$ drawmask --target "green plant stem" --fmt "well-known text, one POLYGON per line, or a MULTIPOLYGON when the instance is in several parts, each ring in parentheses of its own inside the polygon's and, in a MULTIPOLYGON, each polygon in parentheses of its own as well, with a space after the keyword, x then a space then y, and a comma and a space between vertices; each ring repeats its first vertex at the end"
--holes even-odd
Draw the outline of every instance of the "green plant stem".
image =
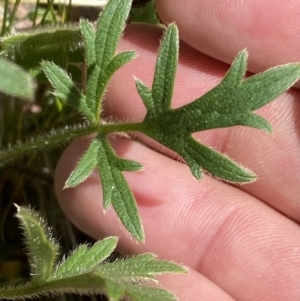
POLYGON ((9 25, 7 30, 8 34, 11 30, 14 24, 16 13, 19 6, 21 0, 16 0, 12 13, 10 19, 9 25))
POLYGON ((53 4, 54 0, 48 0, 48 4, 50 7, 50 12, 52 16, 53 21, 55 25, 57 24, 56 13, 55 15, 53 4))
POLYGON ((143 127, 143 123, 127 123, 123 124, 108 124, 92 125, 88 124, 80 125, 76 125, 71 128, 62 129, 56 130, 46 134, 38 136, 30 141, 18 144, 0 152, 0 168, 11 163, 34 151, 39 151, 47 149, 47 150, 56 148, 64 144, 77 137, 88 135, 94 133, 102 133, 106 135, 110 133, 117 132, 127 132, 142 131, 143 127))
POLYGON ((2 23, 1 36, 5 36, 4 35, 6 32, 6 25, 8 13, 8 7, 9 1, 7 0, 5 2, 3 17, 2 23))
POLYGON ((55 15, 53 5, 53 1, 49 0, 47 0, 47 4, 48 4, 45 12, 42 18, 41 23, 43 25, 44 25, 49 12, 51 13, 54 24, 57 24, 56 16, 55 15))
MULTIPOLYGON (((38 283, 35 285, 27 285, 19 286, 15 287, 15 286, 0 288, 0 299, 13 300, 22 300, 25 298, 31 297, 31 298, 43 295, 56 295, 61 294, 64 288, 68 289, 70 283, 79 284, 82 277, 82 275, 56 280, 45 283, 38 283)), ((104 282, 99 276, 94 278, 95 289, 99 292, 105 293, 106 290, 104 282)), ((84 285, 81 289, 82 292, 86 291, 84 285)))
POLYGON ((37 15, 38 15, 39 3, 40 0, 36 0, 36 4, 34 14, 32 28, 35 28, 36 27, 37 15))

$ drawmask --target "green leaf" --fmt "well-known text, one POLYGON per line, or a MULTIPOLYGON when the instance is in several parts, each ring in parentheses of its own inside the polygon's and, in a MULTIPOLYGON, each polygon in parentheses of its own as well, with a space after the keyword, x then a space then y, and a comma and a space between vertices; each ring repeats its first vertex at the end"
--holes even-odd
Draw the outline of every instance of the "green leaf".
POLYGON ((132 0, 117 0, 115 1, 110 1, 102 12, 98 21, 96 32, 95 31, 92 24, 85 20, 81 20, 80 27, 85 47, 85 54, 87 69, 86 103, 89 109, 94 113, 95 117, 94 124, 98 123, 102 108, 101 107, 104 94, 106 88, 112 75, 120 68, 127 63, 132 60, 135 56, 134 52, 128 51, 115 55, 118 42, 121 36, 129 13, 132 0))
POLYGON ((32 280, 33 283, 45 283, 53 271, 54 265, 56 261, 58 253, 59 247, 55 240, 52 238, 52 234, 47 226, 45 222, 40 216, 30 209, 23 207, 17 206, 17 213, 16 215, 20 222, 24 231, 25 243, 27 249, 29 253, 29 261, 31 269, 31 274, 33 275, 32 280))
MULTIPOLYGON (((172 143, 172 149, 182 156, 190 168, 195 178, 200 179, 202 175, 199 166, 208 171, 214 176, 221 179, 225 179, 227 181, 237 183, 243 183, 250 182, 255 180, 255 174, 252 172, 241 166, 226 156, 200 143, 190 136, 183 138, 178 137, 177 144, 172 143)), ((165 141, 164 144, 169 145, 169 141, 165 141)))
POLYGON ((10 300, 22 300, 26 298, 36 298, 49 295, 53 296, 60 295, 67 293, 75 293, 92 295, 97 294, 106 294, 112 300, 118 301, 129 297, 133 300, 137 301, 156 300, 165 301, 176 300, 175 295, 153 286, 156 280, 154 276, 167 273, 183 273, 187 270, 171 262, 157 260, 153 254, 146 254, 140 255, 134 258, 125 259, 115 263, 103 262, 115 249, 117 242, 117 237, 110 237, 97 242, 93 246, 81 245, 60 263, 54 266, 59 248, 57 244, 53 244, 53 240, 44 219, 35 212, 29 209, 22 207, 18 207, 18 216, 24 229, 26 244, 31 261, 33 277, 28 282, 12 286, 0 286, 0 298, 10 300), (149 283, 153 287, 147 287, 149 283))
POLYGON ((171 24, 166 31, 164 36, 161 45, 156 64, 155 74, 152 87, 152 94, 153 100, 155 104, 154 112, 161 114, 166 111, 170 109, 171 102, 172 100, 174 83, 178 59, 179 43, 179 39, 177 27, 173 24, 171 24))
POLYGON ((140 220, 136 203, 133 195, 122 173, 124 171, 134 171, 142 169, 142 167, 139 163, 126 160, 117 157, 110 145, 107 141, 105 136, 99 135, 94 139, 97 139, 99 147, 98 158, 98 167, 102 183, 103 193, 104 209, 107 209, 110 203, 112 203, 117 214, 124 226, 135 239, 142 242, 144 239, 144 234, 142 225, 140 220))
POLYGON ((300 71, 300 64, 289 64, 275 67, 261 73, 252 76, 246 79, 243 79, 246 71, 247 51, 243 50, 238 55, 227 74, 219 85, 200 98, 189 104, 183 107, 186 111, 195 110, 202 114, 217 112, 224 115, 231 114, 246 113, 257 109, 265 105, 284 92, 294 84, 299 77, 300 71))
POLYGON ((95 36, 96 38, 95 30, 92 24, 88 20, 82 19, 80 21, 80 28, 85 47, 85 59, 87 67, 88 68, 95 65, 96 64, 95 47, 95 36))
POLYGON ((132 285, 132 283, 145 283, 145 281, 155 281, 156 277, 154 276, 168 273, 181 274, 187 272, 187 269, 172 262, 160 260, 156 259, 154 255, 150 253, 146 253, 135 257, 104 264, 99 270, 100 275, 110 281, 106 281, 108 293, 108 296, 113 300, 119 300, 124 293, 124 292, 135 300, 139 300, 143 301, 148 300, 177 300, 173 294, 154 287, 150 288, 143 285, 137 286, 132 285), (122 284, 122 285, 116 285, 117 283, 122 284))
POLYGON ((0 58, 0 91, 9 95, 25 99, 33 100, 34 96, 35 85, 30 75, 22 69, 13 63, 3 58, 0 58))
POLYGON ((80 22, 80 26, 83 39, 85 47, 85 58, 87 69, 87 74, 86 97, 86 101, 88 106, 92 112, 96 112, 97 108, 97 97, 96 95, 99 75, 100 73, 100 69, 96 63, 95 43, 95 39, 96 35, 93 25, 88 21, 82 19, 80 22))
POLYGON ((94 121, 95 117, 92 111, 88 107, 86 103, 85 96, 80 92, 78 90, 75 85, 65 71, 55 64, 54 63, 46 61, 42 63, 42 69, 54 88, 54 95, 61 99, 61 100, 66 102, 70 105, 74 107, 81 112, 92 122, 94 121))
MULTIPOLYGON (((115 72, 120 68, 132 60, 136 57, 136 55, 134 51, 126 51, 116 55, 105 68, 103 71, 99 73, 99 75, 96 92, 96 100, 101 100, 103 97, 106 88, 109 82, 109 81, 115 72)), ((99 110, 101 109, 96 109, 99 110)))
POLYGON ((7 36, 0 38, 0 48, 4 55, 16 61, 17 63, 28 67, 28 61, 35 65, 39 64, 41 61, 37 61, 37 57, 40 57, 40 52, 47 50, 48 53, 53 53, 54 56, 59 53, 61 57, 68 54, 76 51, 80 47, 81 39, 80 32, 78 26, 70 25, 64 25, 60 27, 58 26, 53 27, 47 26, 34 30, 7 36))
POLYGON ((135 78, 135 82, 137 90, 140 96, 144 103, 144 104, 148 111, 154 112, 155 110, 155 104, 153 100, 152 93, 151 89, 150 89, 144 84, 139 79, 135 78))
POLYGON ((67 180, 64 188, 67 188, 74 187, 85 181, 91 173, 97 164, 97 158, 99 149, 98 142, 97 140, 93 140, 89 146, 87 150, 82 156, 76 166, 67 180))
POLYGON ((162 289, 152 287, 138 286, 140 287, 134 286, 129 286, 128 284, 127 288, 127 292, 126 290, 127 295, 134 299, 136 301, 151 301, 158 300, 163 301, 161 300, 168 301, 178 301, 178 299, 171 293, 162 289))
POLYGON ((90 248, 86 245, 80 245, 66 260, 61 263, 55 271, 53 275, 48 280, 53 280, 65 278, 69 278, 81 274, 87 274, 93 272, 99 268, 99 264, 103 261, 108 258, 115 249, 117 244, 118 239, 115 237, 110 237, 97 242, 90 248))
POLYGON ((132 0, 117 0, 113 1, 109 1, 106 6, 99 19, 97 24, 95 44, 96 58, 96 62, 100 69, 100 70, 104 70, 112 60, 114 56, 116 51, 117 45, 124 29, 126 22, 128 16, 130 11, 132 0))
POLYGON ((178 40, 177 29, 175 25, 170 25, 166 32, 162 41, 156 66, 152 90, 136 79, 136 88, 148 110, 140 131, 178 153, 186 162, 197 179, 201 177, 201 168, 216 177, 230 182, 239 183, 255 181, 255 176, 252 172, 225 156, 203 145, 194 139, 191 134, 195 132, 211 129, 242 125, 256 128, 271 132, 271 125, 263 118, 251 112, 268 103, 292 86, 300 78, 300 64, 290 64, 276 67, 243 80, 246 71, 247 55, 246 50, 240 52, 222 82, 216 87, 203 96, 190 103, 175 110, 171 108, 171 104, 178 54, 178 40))
POLYGON ((107 295, 110 301, 116 301, 121 300, 121 299, 125 294, 125 290, 123 286, 120 286, 120 284, 116 282, 111 281, 107 279, 105 285, 106 283, 107 295))
POLYGON ((132 0, 117 0, 113 1, 109 1, 101 14, 97 24, 95 40, 95 46, 96 66, 90 68, 93 68, 93 75, 90 80, 92 81, 89 86, 90 92, 94 97, 95 95, 94 102, 97 114, 100 115, 103 95, 110 78, 115 71, 133 58, 133 52, 127 52, 118 55, 113 59, 115 55, 118 43, 120 39, 126 23, 130 10, 132 0), (97 74, 99 76, 97 82, 96 81, 97 74))
POLYGON ((185 268, 174 263, 169 261, 157 260, 155 256, 150 253, 146 253, 138 256, 105 264, 101 268, 101 273, 105 274, 106 277, 110 279, 118 279, 129 283, 135 280, 140 279, 147 280, 155 279, 155 276, 163 274, 167 272, 178 273, 182 273, 187 272, 185 268))

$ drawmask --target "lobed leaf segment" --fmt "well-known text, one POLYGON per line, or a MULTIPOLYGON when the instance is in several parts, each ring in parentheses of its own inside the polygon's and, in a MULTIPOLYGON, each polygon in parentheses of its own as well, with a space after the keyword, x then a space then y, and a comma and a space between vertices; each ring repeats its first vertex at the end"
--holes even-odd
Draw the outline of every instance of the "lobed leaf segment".
POLYGON ((91 246, 85 245, 81 245, 61 261, 57 260, 60 256, 58 243, 53 237, 51 230, 47 225, 45 220, 36 212, 28 208, 17 206, 17 216, 24 230, 25 242, 28 252, 32 277, 30 281, 24 284, 0 288, 0 298, 8 300, 22 300, 25 298, 36 298, 43 295, 61 295, 65 293, 94 294, 105 294, 110 300, 115 301, 128 297, 136 301, 150 301, 154 300, 171 301, 176 301, 177 299, 173 294, 150 284, 156 281, 156 276, 167 273, 177 274, 186 272, 186 269, 170 261, 160 260, 156 259, 154 255, 149 253, 136 256, 136 257, 110 262, 107 259, 115 249, 118 241, 117 237, 109 237, 99 241, 91 246))
MULTIPOLYGON (((43 136, 49 147, 62 140, 68 141, 75 136, 96 132, 96 136, 80 159, 65 184, 65 188, 75 187, 87 179, 93 170, 97 167, 102 182, 104 210, 112 204, 121 221, 130 234, 138 241, 144 242, 144 233, 134 196, 129 187, 122 171, 138 171, 143 169, 140 163, 119 158, 107 140, 109 133, 128 132, 141 132, 180 155, 188 165, 195 178, 200 179, 202 175, 202 169, 220 179, 235 183, 245 183, 254 181, 256 177, 254 173, 243 167, 226 156, 202 144, 192 137, 193 133, 204 130, 242 125, 261 129, 267 132, 272 132, 271 125, 263 118, 252 112, 265 105, 291 87, 300 78, 300 64, 289 64, 275 67, 256 75, 244 79, 247 61, 247 50, 240 51, 221 83, 206 94, 188 104, 176 109, 171 108, 174 83, 178 61, 179 43, 178 29, 175 24, 170 24, 165 31, 158 54, 152 88, 148 87, 136 78, 136 88, 147 110, 144 120, 138 123, 125 123, 105 124, 101 118, 103 97, 110 79, 115 72, 135 57, 135 53, 131 51, 116 53, 117 44, 122 34, 132 4, 132 0, 110 0, 99 18, 96 28, 86 20, 80 20, 80 30, 85 50, 85 58, 87 69, 87 82, 85 92, 80 91, 67 73, 54 62, 46 61, 42 62, 42 69, 54 88, 54 94, 63 101, 77 109, 88 121, 79 129, 64 131, 43 136)), ((40 138, 0 153, 0 166, 35 149, 45 147, 40 138)))

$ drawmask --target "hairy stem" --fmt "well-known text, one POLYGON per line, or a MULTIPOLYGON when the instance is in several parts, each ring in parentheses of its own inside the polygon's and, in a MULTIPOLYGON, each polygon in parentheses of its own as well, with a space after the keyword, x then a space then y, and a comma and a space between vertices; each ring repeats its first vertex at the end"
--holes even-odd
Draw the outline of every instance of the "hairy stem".
POLYGON ((82 283, 82 279, 83 275, 79 275, 77 276, 64 278, 52 281, 45 283, 36 283, 38 284, 28 283, 23 285, 0 288, 0 299, 13 300, 24 300, 24 298, 36 298, 43 295, 45 296, 52 295, 61 295, 64 293, 79 292, 89 294, 92 290, 98 293, 106 293, 106 291, 103 279, 100 277, 94 277, 94 285, 86 285, 82 283))
POLYGON ((67 128, 57 130, 53 130, 48 133, 33 138, 26 142, 16 144, 16 145, 8 147, 8 149, 0 151, 0 168, 7 165, 12 163, 26 155, 34 151, 40 151, 46 149, 53 149, 65 144, 74 138, 94 133, 100 133, 107 134, 115 132, 121 132, 142 131, 143 123, 127 123, 123 124, 102 124, 98 125, 82 124, 77 125, 67 128))

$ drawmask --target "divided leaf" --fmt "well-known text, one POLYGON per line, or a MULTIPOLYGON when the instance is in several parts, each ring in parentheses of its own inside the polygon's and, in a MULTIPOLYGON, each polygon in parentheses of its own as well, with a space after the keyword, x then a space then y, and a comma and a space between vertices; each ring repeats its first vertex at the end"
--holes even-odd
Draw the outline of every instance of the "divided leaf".
POLYGON ((74 187, 86 180, 96 166, 98 167, 99 172, 102 184, 103 196, 103 204, 105 211, 112 202, 112 204, 122 223, 132 236, 139 241, 144 241, 144 234, 137 207, 133 194, 130 189, 123 174, 124 171, 136 171, 140 170, 144 167, 137 162, 120 158, 116 154, 108 142, 105 135, 98 134, 93 140, 66 182, 64 188, 74 187))
POLYGON ((51 295, 53 296, 67 293, 94 294, 106 294, 112 300, 118 301, 126 297, 131 297, 132 300, 139 301, 151 300, 172 301, 177 300, 174 295, 162 289, 146 286, 156 281, 155 275, 170 273, 177 274, 186 272, 186 269, 171 262, 157 260, 153 254, 140 255, 134 258, 130 259, 121 260, 115 263, 103 262, 115 250, 117 242, 117 237, 110 237, 97 242, 93 246, 81 245, 75 250, 65 259, 54 267, 54 259, 58 254, 58 246, 54 244, 50 236, 49 229, 45 223, 44 219, 35 212, 29 209, 22 207, 18 207, 18 212, 17 216, 21 222, 23 227, 29 254, 33 275, 31 281, 17 285, 0 288, 0 298, 10 300, 30 298, 36 298, 40 296, 51 295))
POLYGON ((137 171, 142 169, 142 165, 136 162, 122 159, 117 157, 104 135, 104 137, 99 134, 96 138, 99 146, 98 159, 98 167, 102 183, 104 207, 106 210, 111 202, 112 203, 117 214, 123 224, 129 232, 137 241, 144 241, 144 234, 142 225, 140 220, 136 203, 132 192, 130 189, 122 172, 125 171, 137 171))
POLYGON ((191 137, 192 133, 209 129, 228 127, 242 125, 256 128, 271 132, 271 125, 263 118, 251 112, 268 103, 292 86, 300 78, 300 64, 290 64, 276 67, 243 80, 246 71, 247 55, 246 50, 240 52, 222 82, 216 87, 203 96, 190 103, 175 110, 171 108, 171 104, 178 54, 178 40, 177 29, 175 25, 170 25, 165 34, 159 52, 155 72, 152 90, 147 87, 140 81, 136 79, 136 87, 147 109, 147 114, 143 122, 142 132, 176 152, 186 161, 195 177, 199 179, 202 175, 200 167, 217 177, 232 182, 244 183, 255 180, 254 174, 227 157, 203 145, 191 137))
POLYGON ((118 240, 116 237, 109 237, 97 242, 90 248, 86 245, 81 245, 68 257, 58 267, 53 274, 48 280, 54 280, 72 277, 93 272, 99 268, 99 264, 109 257, 116 247, 118 240))
MULTIPOLYGON (((108 83, 114 72, 125 64, 132 60, 135 56, 134 52, 129 51, 115 55, 117 44, 122 34, 130 9, 132 0, 118 0, 114 1, 109 1, 99 18, 96 33, 92 24, 86 20, 81 20, 80 24, 80 28, 85 48, 85 57, 87 68, 87 75, 86 96, 79 92, 67 73, 54 63, 44 62, 42 66, 45 74, 55 89, 54 94, 58 97, 74 107, 79 111, 84 114, 91 123, 97 124, 99 121, 103 96, 108 83)), ((53 35, 60 37, 67 34, 80 44, 80 35, 78 35, 78 30, 74 30, 74 34, 70 29, 65 31, 61 30, 54 31, 53 35)), ((19 37, 25 41, 17 42, 23 46, 27 43, 36 43, 34 34, 32 37, 19 37)), ((2 47, 11 48, 7 45, 8 41, 2 41, 2 47)), ((11 37, 10 43, 17 43, 11 37)), ((40 35, 44 38, 45 32, 40 35)))
POLYGON ((128 51, 120 53, 115 56, 117 45, 124 29, 130 10, 132 0, 118 0, 114 1, 109 1, 101 14, 97 24, 96 33, 91 23, 85 20, 81 20, 80 25, 82 35, 85 46, 87 73, 86 100, 87 105, 91 111, 95 113, 95 123, 99 122, 99 117, 101 113, 102 100, 106 88, 112 76, 116 71, 135 57, 135 53, 132 51, 128 51))
POLYGON ((67 102, 70 105, 76 108, 79 112, 83 113, 92 123, 94 121, 95 117, 94 113, 89 109, 85 100, 85 96, 78 90, 72 80, 66 72, 54 63, 46 61, 42 63, 42 68, 48 79, 51 83, 54 88, 54 95, 63 101, 67 102))

